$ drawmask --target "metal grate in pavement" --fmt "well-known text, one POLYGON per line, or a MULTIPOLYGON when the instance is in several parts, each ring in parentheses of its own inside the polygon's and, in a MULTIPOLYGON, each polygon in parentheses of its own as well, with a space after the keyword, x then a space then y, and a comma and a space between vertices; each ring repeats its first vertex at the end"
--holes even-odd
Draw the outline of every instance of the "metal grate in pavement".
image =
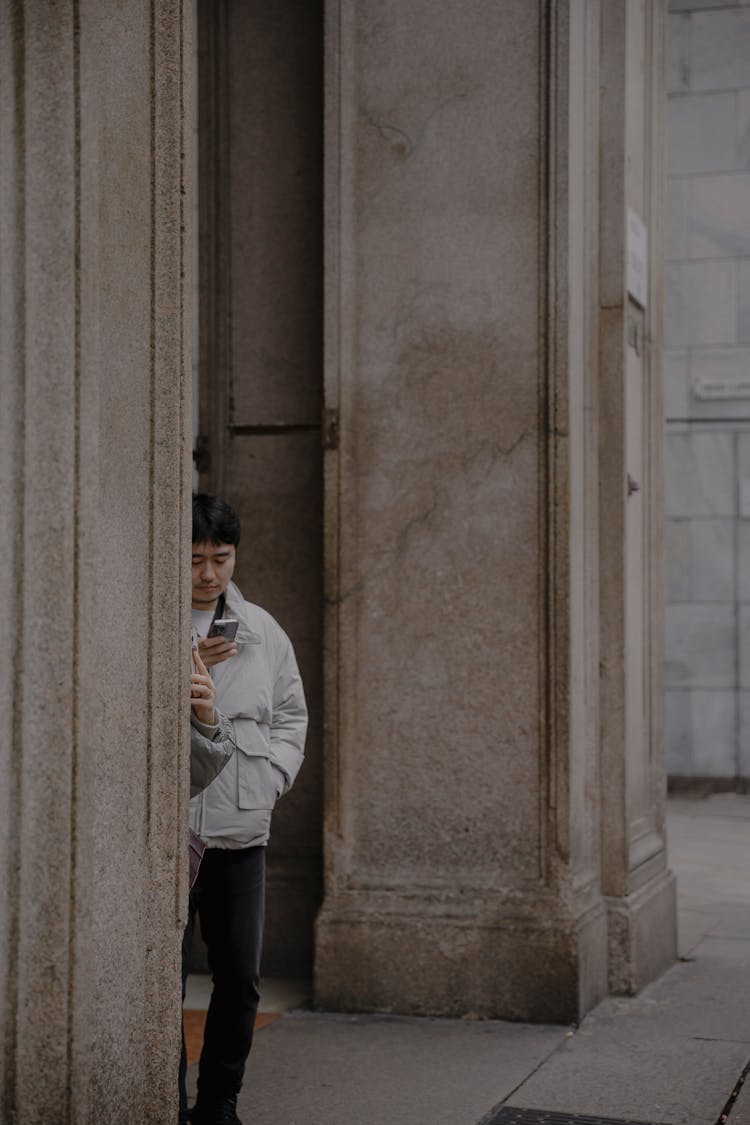
POLYGON ((528 1109, 502 1106, 481 1121, 480 1125, 660 1125, 660 1123, 636 1121, 629 1119, 618 1119, 547 1110, 528 1109))

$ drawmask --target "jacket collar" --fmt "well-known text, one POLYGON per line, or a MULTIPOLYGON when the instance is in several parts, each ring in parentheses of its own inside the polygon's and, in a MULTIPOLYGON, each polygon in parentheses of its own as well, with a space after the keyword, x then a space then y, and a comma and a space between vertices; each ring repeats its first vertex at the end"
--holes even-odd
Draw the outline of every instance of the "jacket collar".
POLYGON ((262 644, 262 637, 251 628, 246 602, 235 583, 230 582, 225 593, 225 616, 236 617, 239 623, 236 639, 239 644, 262 644))

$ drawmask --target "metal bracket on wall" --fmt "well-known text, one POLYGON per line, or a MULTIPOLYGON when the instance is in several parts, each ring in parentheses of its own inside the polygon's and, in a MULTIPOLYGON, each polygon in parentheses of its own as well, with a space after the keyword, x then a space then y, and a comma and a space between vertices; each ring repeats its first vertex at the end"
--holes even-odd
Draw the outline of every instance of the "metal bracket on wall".
POLYGON ((629 314, 627 322, 627 342, 629 346, 633 348, 638 357, 641 353, 641 331, 639 321, 633 316, 629 314))

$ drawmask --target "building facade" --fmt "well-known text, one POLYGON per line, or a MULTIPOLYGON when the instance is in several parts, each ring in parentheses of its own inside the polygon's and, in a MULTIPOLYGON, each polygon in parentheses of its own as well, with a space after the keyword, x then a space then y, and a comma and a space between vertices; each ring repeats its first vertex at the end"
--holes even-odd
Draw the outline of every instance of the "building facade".
POLYGON ((0 911, 4 1037, 1 1112, 15 1122, 164 1121, 173 1111, 179 1017, 179 934, 185 911, 187 569, 192 379, 189 344, 199 315, 198 481, 234 502, 244 521, 239 585, 278 617, 295 641, 313 713, 307 763, 291 796, 278 808, 269 858, 268 971, 313 971, 317 1003, 330 1008, 552 1020, 576 1019, 609 992, 634 992, 675 958, 674 882, 666 864, 663 649, 663 319, 665 6, 658 0, 478 0, 332 0, 324 5, 212 3, 148 2, 8 1, 3 6, 1 252, 3 557, 13 594, 2 605, 7 645, 0 682, 13 736, 4 746, 3 844, 11 859, 0 911), (198 311, 191 302, 193 110, 198 97, 198 311))
POLYGON ((668 128, 668 260, 665 370, 667 434, 666 544, 667 548, 667 693, 668 769, 676 783, 703 779, 711 786, 743 786, 750 775, 750 323, 750 7, 744 4, 672 0, 669 11, 668 128))

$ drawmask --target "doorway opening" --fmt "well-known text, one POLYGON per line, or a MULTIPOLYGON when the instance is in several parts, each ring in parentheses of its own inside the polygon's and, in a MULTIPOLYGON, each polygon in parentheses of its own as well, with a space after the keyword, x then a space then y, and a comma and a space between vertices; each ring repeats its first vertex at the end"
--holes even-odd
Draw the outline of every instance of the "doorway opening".
MULTIPOLYGON (((242 535, 235 578, 244 596, 269 611, 289 634, 299 662, 310 711, 306 758, 294 787, 275 810, 268 853, 264 973, 269 976, 312 977, 314 920, 322 897, 322 745, 323 499, 321 429, 323 388, 323 3, 197 0, 198 77, 199 382, 195 451, 198 488, 225 497, 241 516, 242 535)), ((194 968, 204 968, 205 951, 198 948, 194 968)))

